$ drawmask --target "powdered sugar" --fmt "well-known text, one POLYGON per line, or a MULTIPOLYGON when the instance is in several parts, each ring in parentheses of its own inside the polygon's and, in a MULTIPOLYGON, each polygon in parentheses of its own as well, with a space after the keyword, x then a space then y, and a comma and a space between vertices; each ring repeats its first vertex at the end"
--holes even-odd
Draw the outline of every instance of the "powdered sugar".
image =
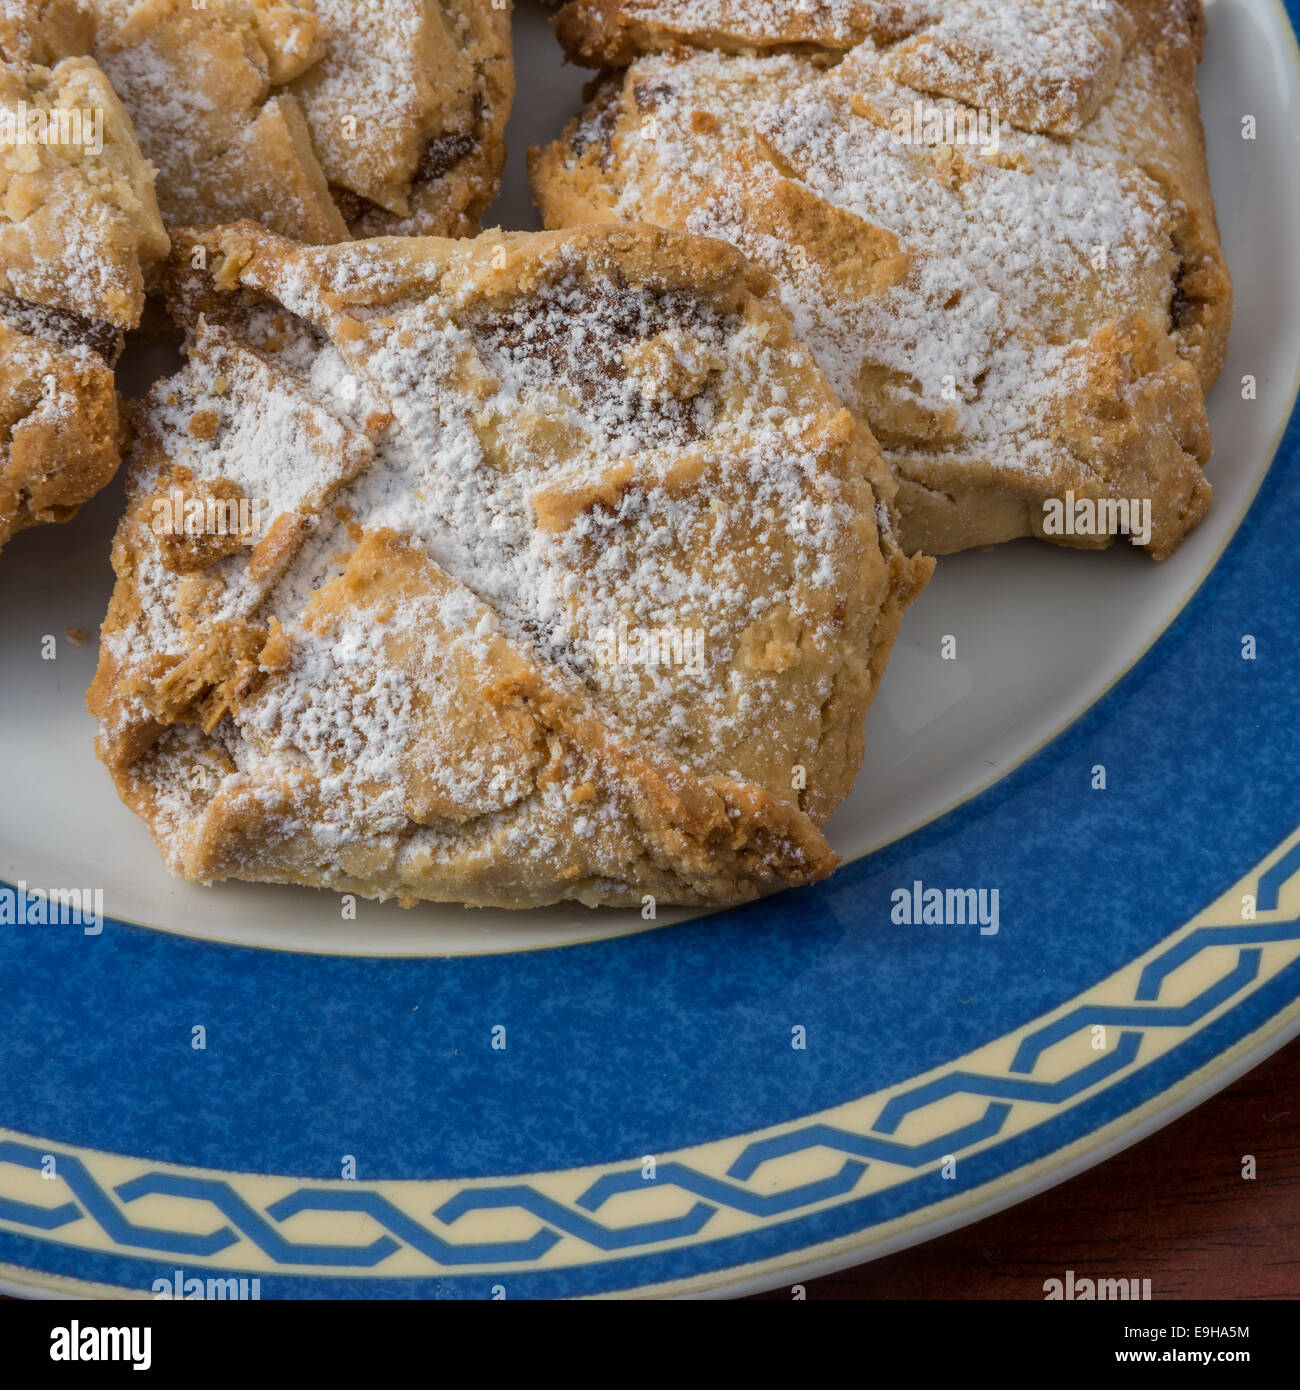
MULTIPOLYGON (((556 248, 528 292, 500 300, 411 293, 377 306, 356 302, 385 282, 384 248, 357 248, 355 255, 305 254, 268 278, 277 299, 194 331, 190 367, 155 392, 144 412, 148 447, 131 470, 132 497, 143 506, 178 466, 199 482, 222 478, 269 500, 272 530, 287 516, 300 528, 285 564, 267 570, 239 550, 204 569, 201 626, 186 633, 187 584, 155 561, 134 567, 141 620, 105 638, 110 655, 126 670, 146 667, 162 651, 181 656, 222 622, 276 623, 285 653, 211 732, 229 765, 220 782, 224 796, 266 795, 268 785, 314 789, 313 837, 325 848, 364 842, 391 856, 451 852, 443 815, 496 817, 535 854, 547 837, 508 810, 527 799, 571 820, 575 782, 554 790, 465 714, 450 669, 481 669, 503 641, 597 703, 611 726, 641 733, 687 768, 787 778, 790 759, 812 759, 823 732, 820 711, 836 698, 846 626, 871 622, 870 610, 845 615, 844 603, 872 559, 875 498, 858 469, 827 453, 821 434, 843 413, 825 390, 799 384, 809 361, 762 316, 717 306, 706 295, 629 286, 620 273, 594 274, 581 253, 556 248), (349 568, 362 538, 395 535, 436 566, 437 581, 415 593, 362 583, 349 568)), ((154 780, 184 779, 191 764, 167 754, 150 764, 154 780)), ((623 813, 595 800, 580 811, 596 835, 623 813)), ((191 819, 201 811, 179 789, 166 793, 191 819)))
MULTIPOLYGON (((626 81, 654 118, 653 127, 610 126, 619 215, 631 220, 674 207, 689 230, 730 240, 774 274, 797 328, 844 399, 858 404, 895 460, 918 448, 934 459, 956 445, 1007 470, 1034 471, 1052 451, 1045 419, 1068 388, 1063 373, 1073 343, 1122 306, 1165 313, 1173 264, 1167 203, 1154 183, 1099 137, 1068 143, 1000 124, 995 148, 945 148, 899 137, 898 112, 953 110, 960 104, 902 84, 890 73, 889 52, 866 42, 828 72, 798 55, 752 58, 704 52, 638 59, 626 81), (824 238, 804 246, 785 218, 798 216, 824 238)), ((1025 42, 1059 42, 1059 16, 1025 31, 1025 42)), ((1011 19, 1002 19, 996 32, 1017 32, 1011 19)), ((580 133, 574 148, 579 154, 592 135, 580 133)))
POLYGON ((439 79, 448 80, 452 74, 444 70, 453 62, 445 37, 435 42, 434 31, 442 29, 437 6, 412 6, 399 0, 317 0, 316 8, 328 36, 325 61, 294 86, 311 126, 320 161, 327 178, 400 215, 408 213, 406 192, 434 120, 439 79))

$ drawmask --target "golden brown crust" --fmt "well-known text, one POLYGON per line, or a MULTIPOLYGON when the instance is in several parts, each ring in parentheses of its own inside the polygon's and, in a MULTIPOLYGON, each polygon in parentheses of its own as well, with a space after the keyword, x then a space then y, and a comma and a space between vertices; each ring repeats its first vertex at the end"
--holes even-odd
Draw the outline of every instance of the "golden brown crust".
POLYGON ((126 802, 146 818, 174 870, 200 880, 236 877, 314 884, 377 895, 526 907, 572 897, 587 903, 728 903, 825 875, 836 861, 817 827, 849 790, 862 755, 864 720, 904 609, 927 580, 931 563, 903 555, 891 519, 892 481, 871 438, 841 407, 745 260, 724 244, 638 226, 481 237, 472 242, 390 239, 307 250, 246 225, 180 236, 169 284, 175 314, 190 327, 189 368, 146 401, 128 482, 129 506, 113 551, 118 579, 89 706, 100 719, 99 751, 126 802), (151 520, 178 489, 186 498, 278 490, 260 540, 247 551, 166 544, 151 520), (282 461, 271 485, 258 458, 269 449, 282 461), (648 634, 653 658, 627 655, 648 634))
POLYGON ((120 332, 140 325, 154 268, 168 252, 165 225, 221 223, 249 216, 304 241, 322 243, 397 231, 471 235, 496 189, 504 157, 503 135, 513 93, 508 11, 485 0, 318 0, 138 0, 35 0, 0 7, 0 113, 44 120, 102 117, 103 149, 59 142, 0 144, 0 299, 9 302, 6 377, 15 396, 0 402, 0 413, 14 430, 33 408, 26 374, 43 351, 59 359, 49 378, 47 410, 64 410, 76 391, 85 392, 86 424, 43 461, 30 452, 41 434, 29 421, 13 439, 23 459, 0 452, 0 466, 8 480, 0 513, 0 537, 38 519, 67 518, 114 471, 113 428, 105 428, 101 369, 93 362, 67 360, 68 340, 82 338, 111 364, 121 346, 120 332), (56 506, 49 499, 59 468, 67 469, 56 506), (38 345, 18 347, 34 326, 38 345))
POLYGON ((685 44, 728 52, 843 52, 868 38, 887 43, 909 33, 918 24, 917 7, 906 0, 841 0, 840 4, 816 0, 796 5, 783 0, 614 0, 575 0, 561 8, 554 21, 558 38, 572 60, 589 67, 625 67, 645 53, 669 50, 685 44))
POLYGON ((111 369, 121 348, 124 331, 139 323, 147 278, 169 247, 153 191, 153 172, 138 149, 130 119, 92 58, 55 56, 86 39, 88 31, 75 5, 34 6, 17 25, 7 9, 0 45, 13 60, 0 62, 0 117, 13 137, 0 141, 0 547, 18 530, 40 522, 66 520, 111 478, 118 464, 118 416, 111 369))
POLYGON ((108 483, 118 467, 118 418, 112 371, 92 350, 70 349, 10 329, 0 318, 0 548, 18 531, 37 523, 68 520, 86 500, 108 483))
POLYGON ((821 7, 813 16, 823 33, 791 47, 794 10, 763 0, 678 5, 675 0, 576 0, 556 22, 572 58, 629 65, 594 82, 586 109, 558 143, 530 154, 530 176, 548 226, 638 218, 729 238, 774 276, 802 334, 847 402, 878 437, 899 482, 904 544, 939 553, 1031 534, 1086 549, 1106 546, 1115 534, 1044 534, 1049 508, 1069 496, 1093 505, 1121 498, 1151 505, 1150 555, 1165 557, 1205 512, 1211 493, 1202 471, 1210 452, 1203 398, 1223 364, 1232 309, 1231 284, 1218 240, 1194 82, 1205 24, 1193 0, 1135 0, 1100 8, 1079 0, 966 0, 960 5, 904 4, 886 25, 851 5, 821 7), (990 109, 1004 124, 975 150, 957 136, 919 134, 934 112, 972 132, 990 109), (915 135, 898 122, 919 109, 915 135))
POLYGON ((316 243, 387 233, 471 234, 498 184, 504 156, 502 138, 513 92, 508 11, 481 0, 209 0, 200 8, 185 0, 143 0, 126 10, 112 0, 96 0, 101 20, 96 52, 136 119, 144 148, 161 170, 160 195, 169 225, 216 224, 250 216, 279 232, 316 243))
POLYGON ((131 120, 92 58, 62 59, 51 68, 0 63, 0 113, 23 127, 23 139, 0 145, 0 293, 125 328, 138 323, 143 304, 146 273, 166 254, 168 243, 154 195, 153 175, 136 142, 131 120))
POLYGON ((1174 334, 1180 356, 1193 363, 1206 393, 1218 378, 1226 356, 1234 305, 1232 282, 1220 242, 1195 77, 1204 46, 1205 22, 1202 0, 1126 0, 1126 10, 1137 26, 1138 38, 1131 52, 1125 82, 1111 104, 1110 117, 1117 129, 1114 138, 1129 158, 1161 188, 1173 213, 1172 235, 1178 260, 1173 308, 1174 334))
MULTIPOLYGON (((331 54, 295 84, 309 116, 327 178, 340 201, 351 232, 356 236, 413 235, 473 236, 479 229, 479 219, 496 192, 505 158, 504 134, 514 94, 509 6, 495 8, 486 0, 454 0, 446 5, 428 6, 420 32, 401 58, 411 66, 413 94, 403 139, 392 139, 394 117, 388 88, 394 77, 392 55, 369 53, 367 58, 380 64, 372 94, 359 99, 356 89, 365 77, 331 54), (335 133, 345 114, 353 113, 370 137, 340 141, 335 133)), ((351 13, 351 0, 332 0, 324 15, 337 31, 340 13, 351 13)), ((366 54, 367 36, 358 36, 357 52, 366 54)), ((392 22, 380 14, 381 28, 392 22)))
POLYGON ((25 0, 22 4, 8 0, 0 9, 0 60, 15 64, 51 67, 62 58, 84 55, 89 52, 95 30, 95 16, 89 0, 25 0))
MULTIPOLYGON (((171 855, 175 868, 199 882, 242 876, 319 887, 325 879, 340 891, 510 907, 540 905, 566 898, 638 907, 646 893, 666 902, 714 903, 745 900, 758 892, 823 878, 838 862, 809 817, 756 786, 716 776, 702 779, 613 727, 592 703, 501 637, 483 653, 463 654, 454 675, 466 699, 453 724, 438 727, 444 757, 489 756, 502 772, 522 771, 531 779, 508 807, 465 806, 463 798, 425 795, 415 779, 404 795, 412 832, 398 848, 359 841, 338 853, 342 878, 324 871, 319 827, 330 819, 319 782, 304 778, 217 790, 171 855), (451 856, 421 852, 415 831, 440 821, 454 825, 460 842, 451 856), (573 804, 572 816, 557 816, 542 805, 559 787, 573 804), (600 809, 587 833, 575 834, 564 823, 586 808, 600 809), (503 856, 498 842, 503 836, 526 837, 529 847, 503 856), (621 887, 610 881, 611 862, 623 868, 621 887)), ((390 532, 367 532, 341 576, 313 597, 310 621, 327 632, 338 618, 364 617, 382 627, 392 604, 412 604, 424 627, 455 653, 455 638, 438 630, 438 601, 456 588, 454 581, 403 539, 390 532)), ((153 822, 146 772, 119 781, 124 799, 153 822)))
POLYGON ((199 8, 184 0, 140 0, 117 25, 104 16, 95 53, 135 120, 141 145, 160 173, 159 200, 168 225, 222 221, 243 215, 265 216, 280 229, 311 240, 332 240, 347 234, 331 199, 296 102, 280 88, 321 54, 324 45, 314 13, 290 0, 260 13, 246 0, 212 0, 199 8))

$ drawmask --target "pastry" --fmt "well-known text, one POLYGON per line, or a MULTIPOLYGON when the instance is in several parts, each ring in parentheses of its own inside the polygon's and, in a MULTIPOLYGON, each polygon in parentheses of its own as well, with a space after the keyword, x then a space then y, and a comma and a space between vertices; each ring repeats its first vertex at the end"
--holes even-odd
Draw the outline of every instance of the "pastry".
POLYGON ((513 94, 508 7, 483 0, 208 0, 93 0, 100 20, 94 52, 135 119, 142 147, 160 171, 159 197, 168 226, 216 224, 249 216, 286 235, 317 243, 390 233, 472 234, 495 191, 504 157, 503 132, 513 94))
POLYGON ((168 250, 165 227, 219 223, 247 216, 311 243, 401 232, 470 235, 495 190, 504 156, 503 131, 513 93, 508 8, 491 0, 363 0, 1 0, 0 25, 0 543, 35 521, 67 519, 111 478, 118 464, 119 414, 112 373, 126 330, 140 326, 151 272, 168 250), (52 115, 102 122, 102 147, 4 136, 52 115))
POLYGON ((118 411, 112 370, 127 331, 140 321, 147 276, 169 247, 153 191, 153 172, 140 152, 128 117, 93 58, 65 55, 83 45, 88 31, 84 7, 56 2, 40 6, 0 7, 0 548, 19 530, 39 522, 67 520, 112 477, 118 465, 118 411))
POLYGON ((316 0, 316 10, 329 35, 323 59, 294 83, 334 197, 353 235, 473 235, 497 188, 505 158, 504 131, 515 90, 510 41, 510 9, 505 0, 450 0, 413 5, 403 0, 316 0), (348 117, 356 118, 356 134, 352 135, 348 117))
POLYGON ((1156 559, 1168 556, 1208 509, 1210 435, 1203 401, 1224 360, 1231 310, 1231 285, 1219 244, 1195 88, 1204 24, 1198 0, 821 0, 576 0, 559 13, 556 29, 572 58, 603 70, 588 90, 588 105, 560 141, 531 155, 532 184, 549 228, 594 221, 642 220, 727 239, 773 275, 798 331, 843 399, 874 432, 898 481, 903 547, 943 553, 1030 535, 1090 549, 1113 543, 1115 526, 1089 526, 1088 519, 1147 516, 1129 532, 1156 559))
POLYGON ((931 561, 903 554, 892 523, 893 482, 870 435, 841 407, 758 273, 724 243, 636 225, 480 237, 472 241, 385 238, 307 249, 248 222, 181 241, 167 279, 171 311, 188 329, 188 365, 143 402, 128 472, 128 507, 113 548, 117 579, 88 706, 99 720, 98 752, 176 873, 203 882, 234 878, 303 884, 368 895, 526 908, 570 898, 591 905, 724 904, 825 875, 837 862, 819 828, 850 788, 863 753, 863 721, 904 611, 928 577, 931 561))

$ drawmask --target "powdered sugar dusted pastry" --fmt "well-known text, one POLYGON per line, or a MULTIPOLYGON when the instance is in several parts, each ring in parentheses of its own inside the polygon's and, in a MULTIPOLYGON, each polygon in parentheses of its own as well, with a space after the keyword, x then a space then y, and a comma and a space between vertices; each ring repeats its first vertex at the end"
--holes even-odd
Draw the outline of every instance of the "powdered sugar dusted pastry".
POLYGON ((725 244, 636 226, 447 240, 382 239, 307 250, 245 223, 207 236, 207 272, 190 271, 194 248, 179 247, 171 308, 189 328, 189 366, 145 401, 129 473, 129 507, 114 548, 118 578, 89 705, 100 721, 99 754, 177 873, 205 882, 232 877, 316 885, 379 896, 526 907, 573 897, 587 904, 724 903, 824 876, 837 862, 818 828, 850 788, 863 751, 863 723, 905 607, 927 579, 931 562, 903 555, 892 527, 892 481, 869 434, 840 406, 759 276, 725 244), (246 535, 211 524, 244 506, 246 535))
POLYGON ((315 0, 315 8, 328 35, 323 59, 294 83, 335 200, 355 236, 430 234, 467 237, 478 231, 479 218, 495 194, 505 159, 504 132, 514 94, 509 5, 488 0, 315 0))
POLYGON ((1211 449, 1203 398, 1223 365, 1232 291, 1218 240, 1194 84, 1204 22, 1194 0, 821 0, 805 7, 757 0, 577 0, 561 11, 556 26, 572 57, 606 70, 563 140, 533 155, 533 186, 549 227, 594 220, 646 220, 725 238, 773 274, 797 329, 842 397, 874 431, 897 478, 904 545, 939 553, 1031 535, 1090 549, 1113 542, 1086 519, 1148 516, 1147 552, 1163 559, 1206 511, 1211 493, 1202 471, 1211 449))
POLYGON ((497 186, 504 155, 502 136, 513 93, 508 8, 494 8, 490 0, 210 0, 94 0, 100 22, 95 52, 136 121, 142 146, 160 170, 159 196, 169 225, 204 225, 251 217, 283 233, 320 243, 393 231, 470 235, 497 186))
POLYGON ((166 253, 168 243, 153 192, 153 171, 141 155, 128 117, 92 58, 60 56, 84 40, 86 16, 76 5, 55 3, 42 7, 0 7, 0 547, 25 526, 67 519, 111 478, 118 465, 118 416, 112 369, 127 330, 140 322, 147 273, 166 253))
POLYGON ((6 62, 14 64, 51 66, 61 58, 85 55, 91 45, 95 28, 95 19, 90 0, 0 0, 0 52, 6 62))

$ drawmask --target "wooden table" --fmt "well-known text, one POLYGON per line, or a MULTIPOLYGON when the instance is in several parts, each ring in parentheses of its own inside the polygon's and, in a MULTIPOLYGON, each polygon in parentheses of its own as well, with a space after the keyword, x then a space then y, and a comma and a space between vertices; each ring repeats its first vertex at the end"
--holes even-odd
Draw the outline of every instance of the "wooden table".
MULTIPOLYGON (((806 1284, 808 1299, 1043 1299, 1043 1281, 1071 1270, 1094 1277, 1151 1278, 1153 1298, 1221 1299, 1300 1298, 1300 1042, 1299 1038, 1223 1092, 1143 1142, 1066 1183, 995 1216, 915 1248, 806 1284), (1258 1176, 1251 1182, 1242 1178, 1242 1157, 1253 1153, 1258 1176)), ((755 1297, 788 1300, 788 1289, 755 1297)))

